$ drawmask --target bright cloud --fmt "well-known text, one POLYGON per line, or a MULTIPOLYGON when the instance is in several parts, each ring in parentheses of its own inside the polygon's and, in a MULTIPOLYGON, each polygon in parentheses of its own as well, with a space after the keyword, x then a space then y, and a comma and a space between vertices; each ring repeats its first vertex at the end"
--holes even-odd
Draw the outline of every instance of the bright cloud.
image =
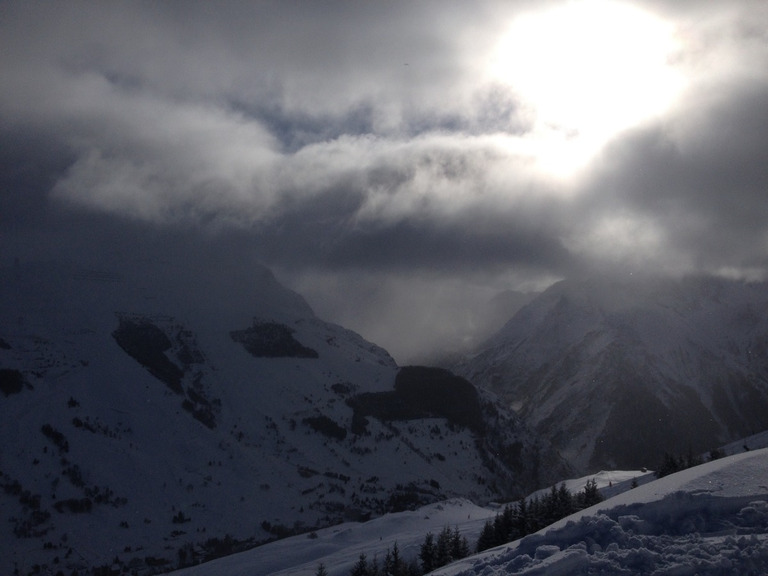
POLYGON ((0 63, 5 75, 0 94, 0 222, 20 238, 0 243, 6 257, 26 246, 46 246, 52 218, 60 240, 81 230, 58 214, 63 206, 169 228, 238 230, 258 257, 295 279, 312 301, 330 298, 326 283, 301 282, 303 276, 357 273, 374 283, 390 274, 421 279, 391 284, 381 305, 383 315, 442 282, 484 277, 483 288, 471 291, 479 301, 503 284, 534 285, 589 267, 634 264, 655 270, 729 270, 749 274, 768 269, 765 153, 768 148, 768 11, 763 2, 694 3, 665 0, 552 2, 481 2, 323 3, 322 7, 299 2, 138 4, 129 2, 79 4, 5 3, 0 28, 0 63))

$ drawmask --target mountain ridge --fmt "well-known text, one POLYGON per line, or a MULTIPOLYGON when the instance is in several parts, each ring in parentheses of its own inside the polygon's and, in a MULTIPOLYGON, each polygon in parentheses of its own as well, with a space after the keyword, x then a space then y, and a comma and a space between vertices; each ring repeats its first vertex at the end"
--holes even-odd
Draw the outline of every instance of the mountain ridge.
POLYGON ((583 473, 601 468, 655 466, 664 450, 680 453, 699 452, 768 427, 765 415, 768 404, 768 322, 759 312, 768 306, 768 286, 700 276, 677 280, 660 278, 597 278, 559 281, 522 309, 471 358, 452 367, 455 371, 479 385, 495 391, 533 428, 550 439, 568 461, 583 473))

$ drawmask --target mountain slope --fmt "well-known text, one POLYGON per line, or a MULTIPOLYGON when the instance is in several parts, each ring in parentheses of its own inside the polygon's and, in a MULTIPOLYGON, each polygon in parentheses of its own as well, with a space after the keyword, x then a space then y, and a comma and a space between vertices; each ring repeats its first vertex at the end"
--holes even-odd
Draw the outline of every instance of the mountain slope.
MULTIPOLYGON (((766 522, 768 515, 768 449, 758 449, 724 458, 656 480, 651 472, 631 489, 632 472, 611 471, 597 476, 597 481, 607 500, 567 517, 527 537, 466 558, 436 570, 434 574, 464 576, 506 574, 635 574, 639 573, 722 574, 764 573, 768 565, 766 522), (615 479, 628 478, 621 488, 615 479)), ((173 573, 179 576, 248 576, 255 573, 273 576, 313 576, 321 562, 330 576, 349 576, 361 553, 380 564, 396 541, 401 555, 407 561, 417 559, 427 533, 437 534, 447 526, 457 530, 472 544, 477 541, 485 522, 495 517, 499 508, 481 507, 457 498, 408 512, 390 514, 367 523, 349 523, 318 531, 311 537, 299 536, 271 543, 243 553, 173 573)), ((583 479, 564 482, 580 490, 585 485, 583 479)), ((755 445, 765 446, 765 439, 755 445)))
POLYGON ((0 510, 1 573, 31 574, 37 569, 85 573, 151 573, 225 554, 259 542, 347 519, 363 518, 456 495, 482 500, 522 493, 560 477, 567 468, 547 444, 538 441, 490 395, 443 371, 399 370, 387 352, 347 330, 317 319, 302 298, 281 286, 266 268, 202 270, 192 262, 169 260, 117 268, 87 268, 61 263, 17 265, 0 273, 0 510), (432 399, 434 382, 462 389, 475 409, 467 414, 432 399), (413 412, 403 414, 381 414, 381 406, 415 399, 413 412))
POLYGON ((768 450, 763 449, 714 461, 663 478, 622 494, 570 516, 535 534, 434 572, 443 576, 493 576, 513 573, 522 575, 653 574, 764 574, 768 568, 768 477, 768 450))
POLYGON ((563 281, 551 287, 513 317, 476 356, 455 367, 456 372, 502 396, 535 430, 553 441, 565 458, 582 472, 604 468, 655 467, 664 451, 700 453, 723 443, 768 428, 768 320, 764 313, 768 306, 766 284, 749 284, 704 277, 680 280, 647 279, 623 281, 601 278, 584 281, 563 281))

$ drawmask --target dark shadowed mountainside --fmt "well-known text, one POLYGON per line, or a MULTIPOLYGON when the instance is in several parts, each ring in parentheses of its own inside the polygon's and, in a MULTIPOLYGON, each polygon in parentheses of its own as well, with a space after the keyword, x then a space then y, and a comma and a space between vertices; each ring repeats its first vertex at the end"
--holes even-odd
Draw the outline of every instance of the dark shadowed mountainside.
POLYGON ((571 464, 584 473, 605 468, 656 467, 665 451, 672 453, 700 453, 727 442, 768 428, 768 287, 761 283, 746 283, 706 277, 691 277, 680 280, 599 278, 558 282, 513 317, 474 357, 456 366, 457 373, 500 394, 532 428, 551 440, 571 464))
POLYGON ((569 469, 547 442, 539 441, 496 397, 443 370, 413 367, 400 370, 386 351, 345 328, 319 320, 301 297, 281 286, 266 268, 235 263, 207 269, 198 262, 168 258, 106 269, 57 262, 20 264, 0 270, 0 550, 0 572, 86 574, 162 572, 240 550, 266 541, 349 520, 359 520, 452 497, 465 497, 481 502, 519 496, 564 476, 569 469))

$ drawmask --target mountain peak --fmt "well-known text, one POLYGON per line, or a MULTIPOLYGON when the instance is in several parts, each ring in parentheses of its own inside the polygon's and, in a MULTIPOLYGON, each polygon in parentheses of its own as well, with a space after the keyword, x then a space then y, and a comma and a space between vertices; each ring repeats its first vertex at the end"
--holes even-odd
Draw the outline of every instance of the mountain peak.
POLYGON ((457 372, 478 384, 496 391, 535 429, 551 439, 571 463, 583 472, 613 466, 627 467, 654 466, 664 452, 704 451, 721 443, 768 428, 768 362, 764 361, 768 340, 768 320, 755 312, 768 306, 767 286, 702 276, 677 279, 600 277, 561 281, 548 289, 516 314, 474 358, 456 367, 457 372))

